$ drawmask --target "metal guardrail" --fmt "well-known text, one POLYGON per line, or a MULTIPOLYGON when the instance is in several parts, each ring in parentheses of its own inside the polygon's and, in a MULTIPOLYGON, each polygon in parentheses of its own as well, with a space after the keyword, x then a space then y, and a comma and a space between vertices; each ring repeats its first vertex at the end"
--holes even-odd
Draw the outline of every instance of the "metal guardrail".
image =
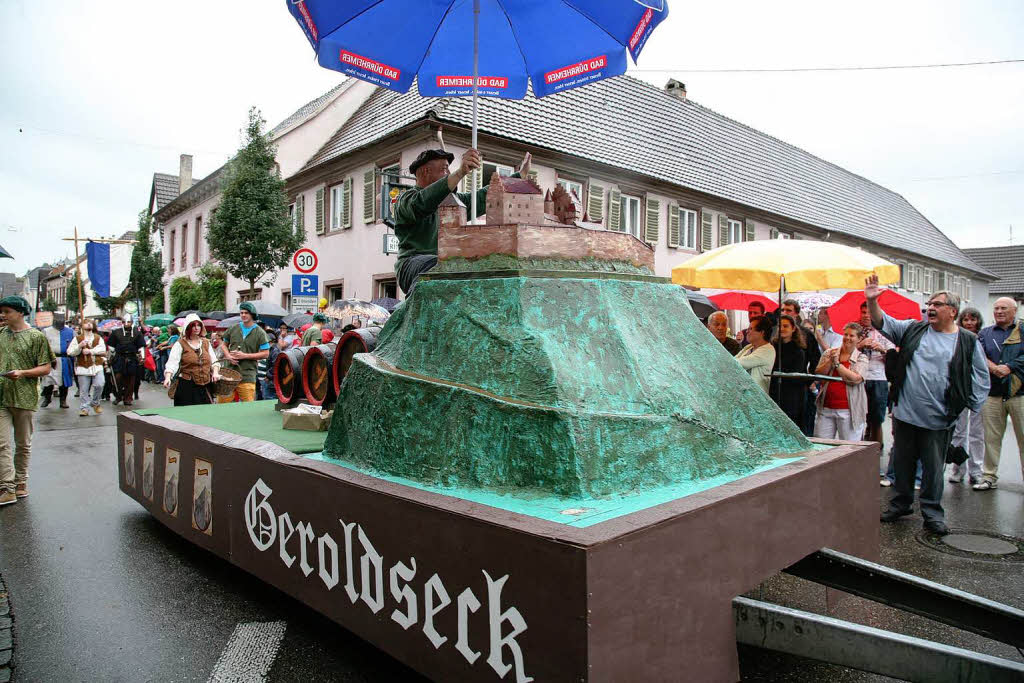
POLYGON ((905 680, 926 683, 962 683, 976 681, 990 683, 1018 683, 1024 679, 1024 664, 955 647, 780 606, 740 597, 733 600, 738 642, 745 644, 905 680))
POLYGON ((829 549, 824 549, 806 557, 783 571, 792 575, 903 610, 1024 649, 1024 611, 971 594, 829 549))

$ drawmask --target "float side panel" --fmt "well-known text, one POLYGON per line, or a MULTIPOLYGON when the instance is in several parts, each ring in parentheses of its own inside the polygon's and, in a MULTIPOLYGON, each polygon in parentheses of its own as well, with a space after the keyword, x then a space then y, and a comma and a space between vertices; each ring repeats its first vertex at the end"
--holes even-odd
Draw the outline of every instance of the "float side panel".
POLYGON ((771 471, 756 486, 730 485, 707 497, 706 504, 654 525, 638 525, 635 531, 591 548, 588 553, 588 584, 590 595, 590 663, 593 681, 643 680, 648 681, 700 680, 705 681, 739 681, 732 598, 750 590, 780 570, 824 546, 875 561, 878 555, 877 445, 847 445, 811 459, 810 464, 773 479, 771 471))

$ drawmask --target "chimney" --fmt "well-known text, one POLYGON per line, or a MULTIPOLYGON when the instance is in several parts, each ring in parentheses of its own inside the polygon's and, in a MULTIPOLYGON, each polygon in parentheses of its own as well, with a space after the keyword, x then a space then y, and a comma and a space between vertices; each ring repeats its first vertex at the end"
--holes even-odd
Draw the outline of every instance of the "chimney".
POLYGON ((193 159, 192 155, 186 154, 180 154, 179 177, 179 195, 182 194, 191 187, 193 183, 192 178, 192 167, 193 159))
POLYGON ((681 100, 687 100, 687 93, 685 84, 674 79, 669 79, 664 88, 666 93, 681 100))

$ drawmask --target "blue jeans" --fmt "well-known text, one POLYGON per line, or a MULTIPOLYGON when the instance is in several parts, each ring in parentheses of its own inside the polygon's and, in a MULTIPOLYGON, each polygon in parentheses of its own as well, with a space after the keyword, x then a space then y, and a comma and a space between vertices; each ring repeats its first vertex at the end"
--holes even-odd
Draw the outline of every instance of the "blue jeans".
POLYGON ((263 380, 261 385, 262 391, 262 400, 277 400, 276 390, 275 389, 273 379, 269 376, 263 380))
POLYGON ((86 410, 91 407, 95 407, 99 405, 105 382, 103 371, 93 375, 77 375, 76 378, 78 385, 81 410, 86 410))

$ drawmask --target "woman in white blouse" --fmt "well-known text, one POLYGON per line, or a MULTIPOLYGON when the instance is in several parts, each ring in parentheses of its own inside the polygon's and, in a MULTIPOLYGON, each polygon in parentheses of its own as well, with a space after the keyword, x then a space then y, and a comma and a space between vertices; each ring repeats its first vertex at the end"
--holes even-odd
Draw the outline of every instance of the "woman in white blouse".
POLYGON ((762 317, 752 322, 747 333, 747 339, 749 343, 740 350, 735 357, 764 391, 768 394, 770 377, 776 358, 776 352, 770 341, 773 328, 771 320, 766 317, 762 317))
POLYGON ((181 337, 171 348, 164 372, 164 385, 169 388, 173 378, 177 373, 177 383, 173 398, 175 406, 183 406, 213 403, 209 391, 210 385, 219 379, 219 368, 214 364, 215 360, 210 342, 203 337, 203 323, 197 315, 189 314, 185 320, 181 337))
POLYGON ((80 405, 80 416, 88 416, 90 407, 98 414, 102 413, 100 399, 105 382, 104 375, 104 365, 107 349, 102 336, 98 334, 95 321, 85 320, 81 326, 81 332, 70 343, 67 351, 68 356, 75 357, 75 374, 79 389, 80 405))

